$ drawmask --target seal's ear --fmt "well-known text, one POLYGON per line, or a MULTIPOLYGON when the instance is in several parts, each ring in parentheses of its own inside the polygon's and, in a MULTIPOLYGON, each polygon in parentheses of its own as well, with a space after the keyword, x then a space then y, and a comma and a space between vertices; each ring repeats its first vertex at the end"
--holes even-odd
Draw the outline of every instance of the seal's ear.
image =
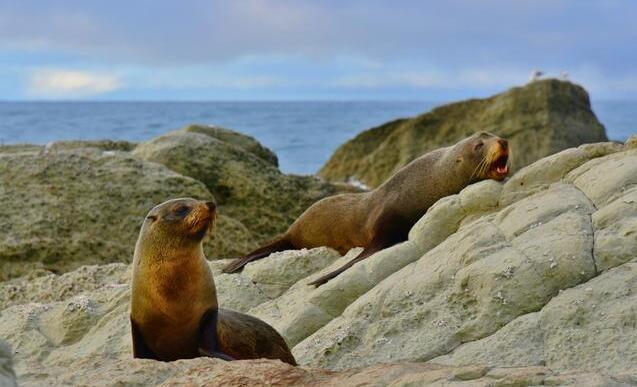
POLYGON ((456 163, 461 163, 463 160, 464 159, 462 155, 458 156, 456 159, 456 163))
POLYGON ((155 215, 149 215, 145 218, 150 221, 153 222, 157 220, 157 216, 155 215))

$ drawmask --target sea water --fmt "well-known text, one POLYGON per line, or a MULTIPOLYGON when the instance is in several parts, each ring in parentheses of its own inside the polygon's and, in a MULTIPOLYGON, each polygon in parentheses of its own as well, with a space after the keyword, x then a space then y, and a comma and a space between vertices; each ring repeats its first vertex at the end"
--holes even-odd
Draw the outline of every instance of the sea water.
MULTIPOLYGON (((287 173, 307 174, 314 173, 324 164, 338 146, 363 130, 379 125, 391 120, 425 113, 441 103, 422 101, 323 101, 319 102, 0 102, 0 144, 25 143, 44 144, 54 140, 87 139, 114 139, 134 141, 143 141, 192 123, 213 124, 236 130, 254 137, 278 155, 281 169, 287 173)), ((637 101, 602 101, 593 103, 593 108, 601 122, 605 125, 609 138, 616 140, 625 140, 628 136, 637 132, 637 101)))

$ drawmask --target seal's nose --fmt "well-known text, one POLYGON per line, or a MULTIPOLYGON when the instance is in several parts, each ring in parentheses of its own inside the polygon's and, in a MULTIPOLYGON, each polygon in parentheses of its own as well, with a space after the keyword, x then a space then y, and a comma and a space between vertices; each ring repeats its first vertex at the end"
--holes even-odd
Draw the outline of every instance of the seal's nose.
POLYGON ((211 201, 208 201, 205 203, 211 213, 214 213, 216 210, 216 206, 215 202, 211 201))
POLYGON ((500 139, 498 140, 499 144, 503 147, 501 148, 508 149, 508 141, 504 139, 500 139))

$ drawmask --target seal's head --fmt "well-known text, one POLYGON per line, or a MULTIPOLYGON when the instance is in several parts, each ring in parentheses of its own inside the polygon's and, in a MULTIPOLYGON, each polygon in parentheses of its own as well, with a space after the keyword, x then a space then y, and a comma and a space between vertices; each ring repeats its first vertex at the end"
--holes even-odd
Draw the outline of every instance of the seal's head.
POLYGON ((153 246, 158 253, 164 250, 184 249, 200 246, 203 239, 212 228, 216 219, 216 204, 211 201, 202 201, 190 198, 180 198, 167 201, 153 208, 146 217, 142 226, 137 246, 153 246))
POLYGON ((459 161, 472 160, 468 164, 472 169, 470 180, 479 181, 477 180, 491 179, 501 181, 508 175, 508 170, 509 150, 508 141, 496 135, 483 131, 476 133, 459 143, 463 148, 462 157, 459 161))

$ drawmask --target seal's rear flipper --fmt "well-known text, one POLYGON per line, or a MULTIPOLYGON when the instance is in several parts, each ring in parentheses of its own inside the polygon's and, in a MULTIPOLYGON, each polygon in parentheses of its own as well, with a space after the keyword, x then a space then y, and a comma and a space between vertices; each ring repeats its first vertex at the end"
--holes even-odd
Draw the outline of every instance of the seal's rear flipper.
POLYGON ((146 344, 141 333, 141 331, 135 322, 132 318, 130 319, 131 325, 132 336, 133 342, 133 357, 137 358, 160 360, 150 349, 146 344))
POLYGON ((219 358, 228 361, 237 360, 232 357, 220 351, 218 348, 217 327, 218 313, 218 309, 210 309, 203 316, 200 323, 200 332, 199 347, 198 351, 200 355, 215 358, 219 358))
POLYGON ((266 245, 255 250, 244 257, 235 260, 222 269, 222 273, 232 273, 240 270, 248 263, 268 256, 272 253, 296 248, 287 239, 284 235, 283 237, 277 239, 266 245))
POLYGON ((309 283, 308 285, 314 285, 316 288, 326 283, 357 263, 361 261, 370 256, 383 248, 371 247, 370 248, 366 248, 354 258, 338 269, 331 272, 309 283))

